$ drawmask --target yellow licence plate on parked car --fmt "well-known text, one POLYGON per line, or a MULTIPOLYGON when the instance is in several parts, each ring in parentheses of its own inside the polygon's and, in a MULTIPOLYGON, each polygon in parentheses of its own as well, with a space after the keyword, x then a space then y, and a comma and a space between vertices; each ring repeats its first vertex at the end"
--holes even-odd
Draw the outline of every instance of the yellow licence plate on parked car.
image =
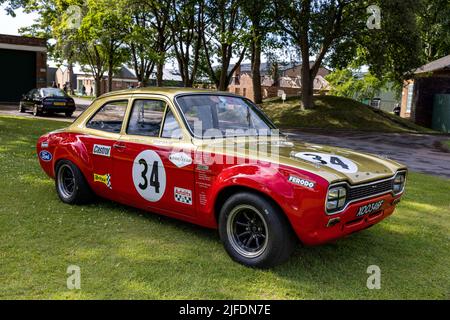
POLYGON ((65 102, 54 102, 54 105, 57 106, 65 106, 65 102))

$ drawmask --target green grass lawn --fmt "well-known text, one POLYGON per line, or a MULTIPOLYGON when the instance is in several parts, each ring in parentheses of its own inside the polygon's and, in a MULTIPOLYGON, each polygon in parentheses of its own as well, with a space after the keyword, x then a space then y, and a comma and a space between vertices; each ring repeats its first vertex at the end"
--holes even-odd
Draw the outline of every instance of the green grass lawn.
POLYGON ((288 98, 284 104, 280 98, 266 99, 262 105, 262 109, 276 124, 283 128, 313 128, 317 129, 374 131, 379 132, 420 132, 425 133, 434 131, 416 125, 410 121, 380 110, 376 110, 354 100, 340 97, 330 96, 314 96, 315 107, 304 111, 300 110, 300 97, 294 97, 288 98))
POLYGON ((69 206, 60 202, 54 189, 54 183, 40 169, 35 152, 35 143, 39 135, 64 125, 60 122, 0 116, 0 299, 32 298, 37 299, 183 299, 393 299, 450 299, 450 181, 421 174, 411 174, 405 197, 394 216, 372 228, 332 244, 313 248, 298 248, 288 263, 270 270, 254 270, 232 262, 223 249, 216 232, 101 200, 86 206, 69 206), (81 290, 68 290, 66 286, 68 265, 78 265, 81 269, 81 290), (369 290, 366 286, 368 265, 379 265, 382 274, 380 290, 369 290))

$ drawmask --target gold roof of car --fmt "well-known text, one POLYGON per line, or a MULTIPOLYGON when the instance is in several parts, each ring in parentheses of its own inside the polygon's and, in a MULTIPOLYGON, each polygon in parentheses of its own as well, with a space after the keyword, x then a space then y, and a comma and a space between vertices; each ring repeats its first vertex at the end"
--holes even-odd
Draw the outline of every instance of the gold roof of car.
POLYGON ((156 94, 163 95, 169 97, 173 97, 180 94, 185 94, 206 93, 234 95, 233 93, 227 92, 223 92, 212 89, 198 89, 194 88, 174 87, 144 87, 142 88, 135 88, 116 91, 113 91, 102 95, 98 98, 109 97, 119 95, 145 94, 156 94))

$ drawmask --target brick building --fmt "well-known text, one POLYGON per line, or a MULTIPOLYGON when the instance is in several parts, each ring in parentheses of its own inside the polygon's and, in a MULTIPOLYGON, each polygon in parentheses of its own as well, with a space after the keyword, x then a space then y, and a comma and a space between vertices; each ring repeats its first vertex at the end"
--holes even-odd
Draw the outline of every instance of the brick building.
POLYGON ((20 100, 22 95, 34 88, 46 87, 47 81, 47 51, 46 40, 38 38, 18 36, 6 35, 0 34, 0 69, 3 75, 0 78, 0 102, 16 103, 20 100))
MULTIPOLYGON (((298 96, 301 92, 301 71, 302 65, 282 64, 278 66, 279 79, 274 79, 270 73, 271 66, 266 63, 262 63, 260 68, 263 100, 264 99, 278 96, 280 93, 284 93, 288 96, 298 96)), ((244 96, 250 99, 254 98, 251 64, 241 64, 234 73, 232 80, 228 88, 228 91, 244 96)), ((314 93, 325 92, 329 90, 329 83, 323 78, 331 72, 325 68, 321 67, 314 81, 314 93)))
POLYGON ((400 117, 409 118, 417 124, 427 127, 432 127, 434 104, 436 95, 450 94, 450 55, 449 55, 425 65, 417 69, 414 73, 413 77, 405 82, 403 87, 401 109, 400 117))

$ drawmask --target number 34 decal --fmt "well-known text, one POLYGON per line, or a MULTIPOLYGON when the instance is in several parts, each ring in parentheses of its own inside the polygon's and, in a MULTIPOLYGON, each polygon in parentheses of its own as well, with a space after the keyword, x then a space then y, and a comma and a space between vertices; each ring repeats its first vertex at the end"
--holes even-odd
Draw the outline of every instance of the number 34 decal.
POLYGON ((159 201, 164 194, 166 185, 166 175, 163 163, 161 159, 157 153, 151 150, 146 150, 138 154, 133 163, 132 173, 134 186, 140 195, 147 200, 153 202, 159 201))
POLYGON ((294 156, 301 159, 323 165, 331 168, 337 171, 345 173, 357 173, 358 169, 357 165, 349 159, 344 157, 330 154, 307 152, 302 152, 294 154, 294 156))

